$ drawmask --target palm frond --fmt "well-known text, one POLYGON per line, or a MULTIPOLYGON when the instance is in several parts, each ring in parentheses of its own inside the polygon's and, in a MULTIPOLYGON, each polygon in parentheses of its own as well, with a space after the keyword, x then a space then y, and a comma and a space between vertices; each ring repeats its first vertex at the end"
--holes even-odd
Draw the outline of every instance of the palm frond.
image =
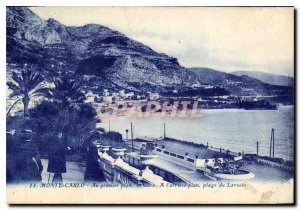
POLYGON ((12 82, 7 82, 7 86, 12 90, 15 92, 20 92, 21 90, 20 86, 12 82))
POLYGON ((13 72, 12 74, 12 78, 18 85, 19 83, 20 88, 23 84, 24 83, 22 78, 15 72, 13 72))
POLYGON ((13 92, 11 92, 13 93, 9 95, 10 100, 11 99, 17 97, 23 97, 23 94, 21 92, 15 91, 13 92))
POLYGON ((77 104, 83 103, 86 98, 84 94, 81 91, 82 85, 78 82, 74 80, 70 80, 70 79, 66 77, 62 77, 64 78, 56 79, 54 82, 55 88, 51 89, 50 91, 52 96, 55 100, 60 101, 63 107, 72 107, 77 104))
POLYGON ((37 89, 36 89, 30 92, 29 97, 40 96, 44 96, 48 98, 52 98, 52 95, 49 89, 50 88, 39 88, 37 89))
POLYGON ((33 71, 28 71, 26 77, 27 81, 26 81, 28 89, 31 90, 35 88, 43 81, 43 77, 40 75, 36 73, 31 72, 33 71))

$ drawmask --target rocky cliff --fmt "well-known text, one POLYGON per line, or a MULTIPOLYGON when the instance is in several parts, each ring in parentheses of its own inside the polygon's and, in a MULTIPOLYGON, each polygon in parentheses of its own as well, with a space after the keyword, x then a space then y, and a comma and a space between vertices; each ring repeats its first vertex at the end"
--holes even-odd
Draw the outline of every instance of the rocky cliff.
MULTIPOLYGON (((97 24, 90 24, 76 27, 64 25, 53 19, 43 20, 26 7, 7 7, 7 37, 7 70, 8 80, 11 71, 18 71, 25 68, 35 69, 45 76, 47 81, 65 74, 72 76, 82 81, 86 89, 101 93, 104 87, 117 90, 124 89, 138 91, 155 91, 167 93, 177 90, 183 92, 192 87, 200 87, 200 84, 210 84, 214 86, 220 86, 228 92, 237 95, 282 95, 290 97, 293 92, 293 87, 288 87, 268 84, 250 76, 239 76, 205 68, 194 68, 188 69, 181 66, 176 59, 165 54, 156 52, 143 44, 132 39, 119 32, 97 24)), ((199 88, 199 96, 202 92, 199 88)))
POLYGON ((162 90, 173 88, 187 87, 199 83, 194 74, 183 67, 178 63, 177 59, 164 54, 155 52, 150 48, 138 42, 127 37, 121 33, 100 25, 92 24, 78 27, 70 26, 66 26, 53 19, 43 20, 35 14, 30 9, 23 7, 7 7, 7 64, 13 69, 12 65, 21 69, 24 65, 31 66, 49 77, 56 77, 65 72, 81 75, 86 82, 85 84, 91 88, 97 89, 105 87, 120 88, 139 90, 142 88, 154 88, 162 90))

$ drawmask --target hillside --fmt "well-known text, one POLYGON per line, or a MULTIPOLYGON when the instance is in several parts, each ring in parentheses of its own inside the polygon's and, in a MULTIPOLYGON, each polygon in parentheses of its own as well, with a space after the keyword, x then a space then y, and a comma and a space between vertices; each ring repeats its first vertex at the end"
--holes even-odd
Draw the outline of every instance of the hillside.
POLYGON ((238 75, 231 74, 208 68, 199 67, 197 68, 189 68, 190 71, 196 74, 198 78, 200 83, 205 84, 212 84, 220 86, 224 88, 237 95, 275 95, 273 94, 280 95, 287 95, 291 94, 292 88, 286 87, 282 87, 277 85, 273 85, 265 83, 259 80, 246 75, 236 76, 238 75))
POLYGON ((192 90, 194 95, 199 95, 206 91, 202 86, 208 84, 219 87, 220 92, 228 92, 238 95, 291 95, 292 88, 267 84, 248 76, 238 76, 206 68, 194 68, 188 69, 180 65, 177 59, 162 53, 156 52, 149 47, 128 37, 122 33, 100 25, 92 24, 81 26, 66 26, 53 19, 44 20, 25 7, 7 7, 7 23, 6 27, 7 31, 6 37, 7 45, 7 76, 9 81, 12 70, 18 72, 23 69, 33 69, 39 72, 49 81, 66 74, 82 82, 86 89, 100 94, 105 87, 117 91, 122 89, 139 92, 152 91, 167 93, 177 90, 179 94, 192 90))
POLYGON ((273 85, 290 86, 294 86, 294 78, 289 76, 275 74, 263 72, 257 71, 235 71, 231 73, 238 76, 246 75, 251 77, 262 81, 263 82, 273 85))
POLYGON ((40 18, 28 9, 23 7, 7 7, 7 63, 11 66, 17 66, 21 68, 25 63, 50 76, 58 76, 65 71, 72 71, 68 73, 77 73, 84 76, 87 85, 97 89, 101 86, 115 88, 119 87, 138 90, 140 86, 163 87, 189 86, 198 83, 193 74, 187 71, 178 63, 177 59, 164 54, 155 52, 150 48, 138 42, 127 37, 121 33, 100 25, 90 24, 79 27, 66 26, 53 19, 45 21, 40 18))

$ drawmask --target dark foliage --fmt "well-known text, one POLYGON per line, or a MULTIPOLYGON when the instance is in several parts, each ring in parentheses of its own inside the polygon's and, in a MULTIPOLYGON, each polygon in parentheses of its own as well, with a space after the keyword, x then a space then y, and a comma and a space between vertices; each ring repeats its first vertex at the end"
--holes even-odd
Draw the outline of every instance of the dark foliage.
POLYGON ((64 77, 56 79, 54 82, 54 88, 49 89, 48 92, 47 97, 50 98, 59 103, 62 109, 74 108, 78 105, 83 103, 86 98, 83 92, 81 91, 82 85, 80 82, 76 82, 75 79, 70 79, 69 77, 65 76, 64 77))
POLYGON ((62 133, 69 145, 77 152, 82 153, 85 149, 85 141, 90 137, 91 133, 96 127, 97 118, 96 117, 97 114, 95 109, 89 104, 84 104, 85 96, 81 91, 81 85, 73 80, 68 79, 65 77, 55 81, 55 88, 49 89, 47 95, 50 99, 42 102, 30 111, 30 116, 31 114, 33 128, 36 133, 36 141, 41 150, 47 150, 48 144, 56 138, 57 133, 62 133))
POLYGON ((121 134, 117 132, 111 131, 112 132, 107 132, 100 135, 98 140, 104 145, 106 145, 110 146, 114 148, 128 148, 128 147, 124 141, 122 140, 122 136, 121 134))
MULTIPOLYGON (((18 74, 14 72, 12 74, 12 78, 14 82, 7 82, 7 86, 14 92, 10 95, 10 98, 19 98, 19 100, 22 100, 24 107, 24 116, 28 116, 28 107, 30 99, 33 97, 44 94, 45 89, 40 87, 39 88, 40 83, 44 80, 42 76, 40 74, 36 73, 31 70, 24 70, 19 74, 18 74)), ((9 108, 7 115, 8 115, 10 110, 9 108)))

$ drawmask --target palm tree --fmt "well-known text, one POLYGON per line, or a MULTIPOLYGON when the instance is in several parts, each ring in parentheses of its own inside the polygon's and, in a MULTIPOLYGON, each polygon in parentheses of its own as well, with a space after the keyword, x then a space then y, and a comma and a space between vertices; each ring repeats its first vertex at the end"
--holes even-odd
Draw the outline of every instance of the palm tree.
POLYGON ((59 121, 54 124, 57 125, 57 129, 62 131, 67 130, 71 131, 73 127, 77 127, 74 124, 75 117, 79 124, 82 119, 88 117, 90 121, 94 121, 95 113, 88 113, 91 111, 85 109, 86 107, 84 103, 86 96, 82 91, 82 87, 81 83, 77 81, 66 76, 61 77, 63 78, 57 78, 54 82, 54 87, 49 89, 46 96, 54 102, 59 106, 59 111, 57 120, 59 121), (81 113, 87 114, 78 119, 77 118, 81 113))
POLYGON ((10 98, 17 98, 18 100, 14 103, 12 105, 9 109, 7 115, 8 115, 11 110, 11 109, 18 101, 22 100, 24 107, 24 116, 28 116, 28 106, 31 98, 35 97, 36 96, 41 95, 45 92, 45 88, 39 87, 39 86, 44 79, 41 75, 30 70, 25 70, 27 71, 22 71, 20 75, 16 74, 18 73, 13 72, 12 75, 13 82, 7 82, 7 86, 13 91, 11 95, 10 94, 10 98))
POLYGON ((64 76, 61 78, 57 78, 54 82, 54 86, 48 89, 46 96, 49 100, 40 104, 37 107, 40 109, 32 110, 35 114, 32 114, 38 121, 37 125, 40 126, 39 132, 50 132, 52 133, 61 132, 69 142, 72 145, 76 147, 85 144, 83 143, 90 134, 90 131, 95 129, 95 127, 97 120, 97 113, 95 109, 89 104, 84 103, 86 98, 84 93, 82 91, 82 84, 76 80, 69 78, 71 77, 64 76), (45 123, 46 129, 42 127, 45 123))
POLYGON ((74 80, 70 79, 65 76, 66 77, 60 78, 62 79, 57 79, 53 82, 55 87, 51 89, 49 89, 48 93, 48 97, 56 101, 60 104, 62 109, 68 109, 66 108, 76 107, 76 105, 83 104, 86 98, 84 93, 81 91, 82 85, 78 82, 74 80))

